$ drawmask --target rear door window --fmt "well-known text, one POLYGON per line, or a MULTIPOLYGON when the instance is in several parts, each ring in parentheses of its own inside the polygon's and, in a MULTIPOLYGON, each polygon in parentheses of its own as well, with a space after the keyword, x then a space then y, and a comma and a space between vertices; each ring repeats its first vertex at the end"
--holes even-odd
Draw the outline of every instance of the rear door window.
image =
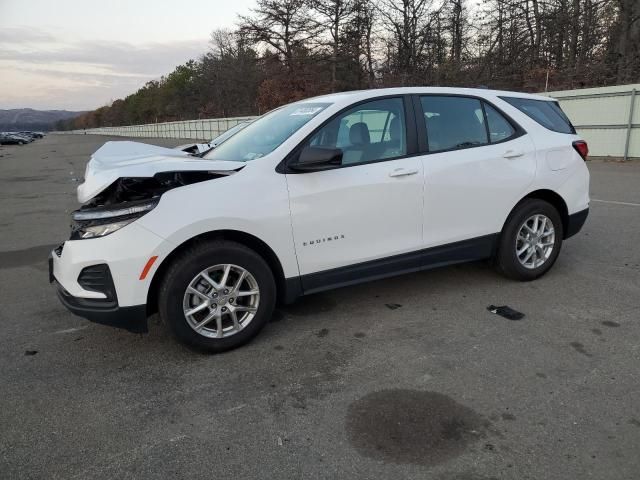
POLYGON ((507 102, 531 118, 544 127, 552 131, 568 134, 575 134, 576 132, 569 119, 561 109, 557 102, 551 101, 529 99, 525 98, 505 97, 500 98, 507 102))
POLYGON ((429 152, 433 152, 458 149, 489 144, 489 140, 484 122, 484 116, 480 100, 474 98, 451 96, 442 96, 428 95, 420 98, 426 125, 429 152))
POLYGON ((516 133, 514 128, 505 117, 489 104, 485 103, 484 105, 490 139, 491 144, 503 141, 511 137, 516 133))

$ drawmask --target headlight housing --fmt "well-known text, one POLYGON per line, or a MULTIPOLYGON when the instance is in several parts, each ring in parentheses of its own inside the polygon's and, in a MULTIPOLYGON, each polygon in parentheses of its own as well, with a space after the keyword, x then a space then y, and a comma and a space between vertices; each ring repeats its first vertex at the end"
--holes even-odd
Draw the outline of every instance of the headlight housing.
POLYGON ((136 202, 126 202, 119 204, 112 204, 107 207, 103 206, 95 207, 85 207, 72 212, 71 240, 76 240, 103 237, 116 231, 131 223, 150 211, 158 204, 159 198, 147 200, 136 202))

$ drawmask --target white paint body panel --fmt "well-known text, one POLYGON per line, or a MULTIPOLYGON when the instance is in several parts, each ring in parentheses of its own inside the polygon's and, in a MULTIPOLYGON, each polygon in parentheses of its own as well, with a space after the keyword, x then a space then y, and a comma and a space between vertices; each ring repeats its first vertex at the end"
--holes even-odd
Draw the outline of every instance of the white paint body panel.
POLYGON ((513 140, 493 145, 489 145, 461 150, 429 154, 421 157, 425 167, 424 220, 424 237, 426 246, 434 246, 499 232, 505 219, 513 207, 522 197, 522 193, 533 183, 536 170, 536 159, 533 143, 527 134, 513 140), (503 157, 509 152, 523 155, 512 158, 503 157))
POLYGON ((291 217, 300 270, 302 275, 420 249, 422 245, 423 173, 420 157, 406 158, 355 166, 348 168, 300 174, 287 174, 291 208, 291 217), (388 175, 398 169, 415 170, 415 175, 392 177, 388 175))
POLYGON ((512 208, 528 193, 541 189, 552 190, 563 198, 570 214, 587 209, 589 175, 584 162, 570 145, 578 137, 550 132, 498 97, 504 95, 548 100, 544 97, 516 93, 469 89, 427 88, 400 88, 346 93, 322 97, 322 102, 333 103, 269 154, 249 162, 211 161, 191 157, 180 151, 130 142, 109 142, 95 153, 88 165, 85 183, 78 188, 79 201, 86 202, 120 177, 151 176, 158 172, 188 170, 238 171, 231 175, 174 189, 164 193, 155 209, 115 233, 102 238, 66 242, 61 257, 54 256, 54 276, 72 296, 97 299, 101 294, 84 290, 77 283, 78 273, 86 266, 107 262, 112 272, 120 307, 146 304, 149 285, 158 268, 175 248, 198 235, 219 230, 233 230, 255 236, 271 248, 281 263, 285 277, 289 278, 499 232, 512 208), (522 126, 527 134, 508 142, 454 151, 421 155, 313 173, 283 174, 276 172, 277 165, 312 132, 339 111, 357 102, 382 95, 422 94, 466 94, 484 98, 500 108, 522 126), (149 257, 157 255, 158 259, 144 281, 138 278, 149 257), (395 168, 416 169, 416 174, 404 177, 389 177, 395 168), (503 158, 508 150, 523 152, 517 158, 503 158))
POLYGON ((275 165, 267 167, 267 163, 251 162, 237 174, 191 185, 166 192, 156 208, 136 222, 174 245, 179 245, 199 234, 221 230, 233 230, 253 235, 268 245, 280 259, 285 276, 290 277, 299 274, 292 237, 288 195, 285 176, 274 173, 275 165))

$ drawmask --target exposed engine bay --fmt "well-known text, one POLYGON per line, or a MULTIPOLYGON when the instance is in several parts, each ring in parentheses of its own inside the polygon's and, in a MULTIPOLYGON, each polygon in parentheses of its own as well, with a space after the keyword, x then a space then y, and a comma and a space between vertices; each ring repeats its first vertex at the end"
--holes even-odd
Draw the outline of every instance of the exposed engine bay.
POLYGON ((171 189, 214 179, 236 173, 232 170, 222 172, 202 171, 160 172, 151 177, 124 177, 118 179, 80 208, 72 213, 71 239, 75 240, 105 236, 125 226, 151 210, 157 205, 163 193, 171 189))
POLYGON ((236 172, 183 171, 185 172, 160 172, 151 177, 126 177, 118 179, 88 202, 82 206, 80 210, 99 207, 119 206, 125 207, 127 202, 133 202, 152 199, 160 196, 167 191, 179 187, 226 176, 236 172))

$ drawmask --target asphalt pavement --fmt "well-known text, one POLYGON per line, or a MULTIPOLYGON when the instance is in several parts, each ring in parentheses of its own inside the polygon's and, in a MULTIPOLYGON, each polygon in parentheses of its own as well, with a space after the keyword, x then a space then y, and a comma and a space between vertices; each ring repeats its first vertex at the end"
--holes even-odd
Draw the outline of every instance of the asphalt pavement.
MULTIPOLYGON (((555 267, 544 277, 528 284, 505 280, 484 263, 456 266, 398 277, 310 296, 280 310, 251 344, 223 355, 206 355, 177 344, 157 317, 150 318, 150 333, 142 334, 90 323, 65 311, 48 282, 46 259, 50 249, 68 237, 70 211, 76 208, 75 190, 90 154, 110 138, 86 135, 50 135, 27 146, 0 146, 0 479, 70 479, 132 478, 385 479, 484 480, 493 479, 638 479, 640 468, 640 163, 591 162, 591 212, 583 231, 565 243, 555 267), (491 305, 506 305, 526 315, 519 321, 509 320, 486 310, 491 305)), ((175 146, 182 141, 154 139, 151 143, 175 146)))

